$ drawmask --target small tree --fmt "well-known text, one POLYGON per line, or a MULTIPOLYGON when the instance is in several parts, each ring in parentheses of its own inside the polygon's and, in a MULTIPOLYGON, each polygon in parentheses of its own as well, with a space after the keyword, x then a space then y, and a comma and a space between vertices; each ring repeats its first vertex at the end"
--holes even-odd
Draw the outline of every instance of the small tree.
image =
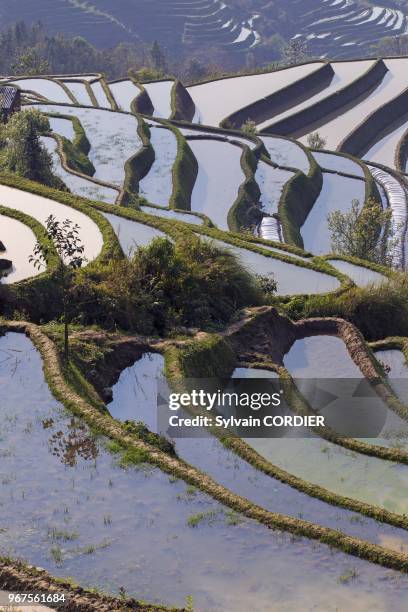
POLYGON ((167 69, 167 63, 166 56, 164 51, 156 40, 155 40, 149 51, 151 65, 154 69, 165 73, 167 69))
POLYGON ((327 141, 318 133, 320 132, 312 132, 314 133, 310 133, 307 137, 307 143, 309 148, 314 149, 323 149, 326 147, 327 141))
POLYGON ((362 208, 358 200, 354 199, 351 205, 351 209, 343 214, 339 209, 328 215, 328 225, 331 235, 332 249, 335 254, 352 256, 383 265, 391 266, 398 241, 394 239, 391 223, 391 209, 383 210, 380 204, 371 198, 362 208))
POLYGON ((242 124, 241 128, 244 133, 249 134, 257 134, 258 130, 257 129, 257 125, 255 121, 249 118, 242 124))
POLYGON ((63 182, 53 175, 53 163, 52 158, 40 140, 41 136, 50 132, 50 126, 48 118, 36 109, 22 111, 13 115, 7 124, 0 126, 0 165, 4 170, 15 173, 19 176, 45 184, 52 187, 61 188, 63 182))
POLYGON ((19 55, 11 66, 11 70, 13 74, 20 75, 31 76, 47 74, 51 71, 50 65, 47 60, 39 56, 37 52, 33 49, 28 49, 19 55))
MULTIPOLYGON (((61 294, 64 329, 64 357, 67 362, 69 358, 69 326, 72 314, 71 307, 71 298, 73 290, 73 282, 75 270, 79 269, 86 260, 84 256, 84 247, 79 237, 79 226, 68 219, 61 223, 51 214, 46 221, 46 230, 50 243, 54 244, 59 256, 59 263, 57 269, 55 278, 61 294)), ((33 253, 28 259, 38 269, 40 269, 48 264, 50 256, 50 248, 37 241, 33 253)))

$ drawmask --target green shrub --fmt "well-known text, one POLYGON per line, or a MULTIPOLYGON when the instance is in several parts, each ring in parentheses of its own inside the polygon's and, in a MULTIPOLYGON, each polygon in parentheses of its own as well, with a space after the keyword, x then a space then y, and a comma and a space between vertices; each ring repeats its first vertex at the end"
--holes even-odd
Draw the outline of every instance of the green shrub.
POLYGON ((41 112, 35 109, 21 111, 13 115, 7 124, 0 125, 0 166, 2 171, 11 172, 21 177, 35 181, 59 189, 66 189, 64 183, 57 177, 53 175, 53 165, 52 158, 39 138, 50 131, 49 121, 41 112))
POLYGON ((146 247, 140 248, 127 260, 113 261, 106 268, 89 272, 85 269, 79 273, 76 300, 84 323, 97 323, 145 333, 165 333, 176 326, 198 326, 204 328, 213 328, 228 322, 236 310, 248 305, 260 304, 262 294, 257 282, 241 265, 233 254, 195 236, 191 236, 174 243, 166 238, 156 238, 146 247))

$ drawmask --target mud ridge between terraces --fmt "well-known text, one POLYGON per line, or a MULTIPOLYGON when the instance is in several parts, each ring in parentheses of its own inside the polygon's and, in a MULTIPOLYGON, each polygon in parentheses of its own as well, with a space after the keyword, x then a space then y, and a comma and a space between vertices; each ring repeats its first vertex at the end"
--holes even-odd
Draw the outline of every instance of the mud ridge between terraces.
POLYGON ((42 593, 47 595, 58 594, 65 595, 66 601, 62 603, 47 603, 46 607, 69 612, 122 612, 133 611, 156 612, 184 612, 179 608, 170 608, 142 603, 130 598, 118 599, 101 593, 91 592, 62 579, 53 578, 49 573, 42 569, 16 561, 0 558, 0 587, 4 590, 11 592, 19 592, 42 593))

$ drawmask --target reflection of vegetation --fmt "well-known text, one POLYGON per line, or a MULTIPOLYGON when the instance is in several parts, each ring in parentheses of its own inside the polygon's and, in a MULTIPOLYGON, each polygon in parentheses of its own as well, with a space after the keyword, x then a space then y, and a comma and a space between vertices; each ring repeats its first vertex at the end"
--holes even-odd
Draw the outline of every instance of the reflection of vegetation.
POLYGON ((243 523, 245 519, 242 515, 238 513, 231 509, 226 511, 225 510, 226 524, 232 526, 236 526, 243 523))
POLYGON ((52 454, 60 459, 64 465, 74 467, 77 463, 79 457, 85 461, 95 460, 99 453, 97 445, 94 439, 91 435, 87 427, 78 422, 75 418, 71 418, 69 425, 69 433, 60 430, 53 434, 49 441, 49 447, 52 454))
POLYGON ((94 554, 97 550, 102 550, 109 547, 111 545, 110 541, 105 539, 101 543, 97 544, 90 544, 83 547, 80 547, 73 550, 77 554, 81 554, 90 555, 94 554))
POLYGON ((199 524, 204 523, 208 525, 213 525, 217 518, 220 517, 220 518, 224 517, 227 525, 232 526, 236 526, 242 524, 245 520, 243 516, 231 509, 227 510, 223 510, 219 511, 214 510, 204 511, 190 516, 187 520, 187 525, 193 528, 197 527, 199 524))
POLYGON ((338 582, 342 584, 346 584, 353 580, 355 580, 358 576, 359 575, 356 569, 355 568, 351 568, 351 569, 345 572, 339 577, 338 582))
MULTIPOLYGON (((82 547, 71 548, 69 551, 69 556, 76 555, 93 555, 96 551, 105 549, 111 545, 111 541, 106 539, 101 542, 96 544, 89 544, 82 547)), ((61 566, 64 561, 64 551, 59 545, 55 545, 50 549, 50 553, 51 557, 57 566, 61 566)))

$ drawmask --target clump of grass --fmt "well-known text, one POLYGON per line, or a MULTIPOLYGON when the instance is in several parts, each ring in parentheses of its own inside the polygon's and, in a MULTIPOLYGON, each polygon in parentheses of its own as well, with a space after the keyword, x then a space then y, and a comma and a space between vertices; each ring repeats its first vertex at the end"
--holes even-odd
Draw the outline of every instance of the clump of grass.
POLYGON ((61 547, 58 545, 51 547, 50 552, 51 556, 56 565, 58 566, 62 565, 63 561, 63 553, 61 547))
POLYGON ((78 554, 90 555, 94 554, 97 550, 102 550, 107 548, 111 545, 111 541, 109 540, 103 540, 101 543, 97 544, 90 544, 83 547, 76 548, 75 551, 78 554))
POLYGON ((48 538, 55 542, 65 542, 72 541, 78 539, 79 534, 75 532, 69 532, 65 530, 61 530, 56 528, 48 528, 48 538))
POLYGON ((141 450, 136 448, 132 448, 124 449, 122 445, 115 440, 107 442, 106 447, 109 452, 118 456, 118 465, 123 468, 127 468, 132 466, 136 466, 148 462, 149 458, 147 453, 141 450))
POLYGON ((187 521, 187 526, 194 528, 200 524, 204 522, 209 525, 212 525, 215 521, 218 514, 216 511, 212 510, 211 511, 201 512, 190 516, 187 521))
POLYGON ((142 421, 136 422, 128 420, 124 422, 124 427, 127 432, 131 433, 150 445, 154 446, 167 453, 176 457, 176 453, 174 444, 161 435, 151 432, 142 421))
POLYGON ((381 284, 364 287, 355 287, 340 295, 322 295, 308 296, 307 298, 297 297, 293 299, 285 306, 285 310, 290 318, 297 319, 311 317, 327 317, 334 316, 343 318, 353 323, 363 334, 367 340, 375 340, 390 336, 408 336, 408 273, 399 273, 396 277, 388 280, 381 284))

